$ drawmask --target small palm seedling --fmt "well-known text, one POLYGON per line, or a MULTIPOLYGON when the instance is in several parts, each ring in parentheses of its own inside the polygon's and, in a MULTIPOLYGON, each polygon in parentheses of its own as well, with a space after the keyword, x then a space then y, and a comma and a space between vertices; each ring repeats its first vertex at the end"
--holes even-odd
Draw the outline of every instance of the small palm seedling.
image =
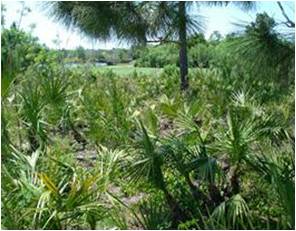
POLYGON ((159 204, 159 201, 151 200, 153 199, 149 199, 142 202, 139 207, 139 217, 138 217, 141 221, 140 223, 142 224, 144 229, 149 230, 153 230, 166 229, 170 228, 170 214, 164 206, 163 204, 159 204))
POLYGON ((116 178, 118 166, 122 152, 116 150, 112 151, 102 147, 98 151, 98 157, 96 161, 96 168, 86 172, 80 167, 75 167, 64 163, 54 158, 50 158, 49 162, 54 162, 53 167, 40 169, 38 175, 41 182, 42 189, 42 193, 39 198, 34 215, 34 223, 36 227, 62 229, 67 229, 68 226, 80 228, 85 228, 86 225, 92 229, 96 229, 98 221, 103 221, 107 218, 110 205, 106 193, 110 182, 116 178), (80 225, 85 224, 85 226, 80 225))
POLYGON ((218 143, 217 147, 217 151, 221 153, 226 153, 230 162, 229 178, 231 186, 231 192, 235 194, 240 193, 240 187, 239 178, 241 170, 242 165, 246 158, 249 153, 250 153, 251 149, 250 145, 257 140, 258 134, 258 130, 256 129, 252 120, 247 120, 243 121, 239 119, 238 115, 233 111, 230 110, 227 116, 227 132, 222 134, 217 137, 218 143))
POLYGON ((137 150, 135 154, 135 161, 132 165, 130 169, 130 177, 132 181, 137 181, 141 178, 147 179, 146 180, 157 189, 163 192, 167 203, 171 211, 172 219, 172 226, 176 227, 177 223, 184 220, 185 216, 184 212, 181 208, 179 204, 168 190, 165 180, 164 174, 162 168, 164 161, 162 153, 157 150, 156 146, 156 142, 150 138, 144 125, 140 121, 141 133, 139 139, 137 143, 137 150))
MULTIPOLYGON (((113 204, 112 209, 109 210, 108 213, 112 222, 112 228, 115 228, 113 227, 123 230, 128 229, 129 225, 128 217, 130 214, 128 210, 130 209, 126 206, 125 205, 123 206, 121 201, 119 202, 113 200, 112 203, 113 204)), ((117 197, 116 200, 119 200, 117 197)), ((104 226, 103 228, 105 228, 104 226)))
POLYGON ((47 118, 50 123, 56 124, 56 123, 62 116, 64 108, 67 106, 67 101, 68 95, 67 91, 69 87, 69 82, 66 75, 70 73, 65 73, 60 69, 56 70, 49 70, 48 73, 41 76, 39 76, 41 80, 40 81, 40 89, 42 93, 43 98, 47 105, 46 111, 47 115, 47 118))
POLYGON ((176 117, 178 113, 177 114, 179 107, 180 109, 181 103, 181 99, 177 97, 170 99, 169 99, 167 95, 162 95, 159 100, 160 102, 160 109, 162 113, 166 116, 170 118, 174 118, 176 117))
POLYGON ((39 176, 42 182, 43 192, 39 199, 36 210, 35 217, 36 225, 43 228, 53 228, 66 229, 70 223, 72 227, 77 222, 83 220, 85 216, 92 229, 95 228, 95 221, 89 217, 96 215, 96 219, 100 219, 105 213, 104 205, 97 201, 100 196, 100 192, 94 192, 93 187, 98 179, 98 177, 87 174, 82 175, 76 169, 69 181, 61 179, 61 181, 56 184, 54 179, 45 173, 40 173, 39 176))
MULTIPOLYGON (((180 131, 178 137, 172 137, 168 139, 164 139, 162 149, 164 152, 167 159, 166 163, 169 163, 170 167, 177 170, 185 179, 189 187, 193 197, 203 208, 212 207, 216 204, 221 202, 222 198, 217 185, 217 176, 220 175, 220 169, 218 165, 218 162, 215 157, 211 156, 210 150, 211 130, 211 124, 208 124, 207 129, 203 129, 202 122, 196 119, 201 117, 201 111, 197 102, 189 109, 185 104, 183 113, 179 113, 177 118, 176 123, 180 131), (208 187, 209 195, 202 190, 201 189, 201 185, 208 187)), ((204 124, 207 124, 204 119, 204 124)))
POLYGON ((59 75, 54 75, 56 76, 44 76, 41 80, 41 85, 42 91, 44 94, 44 96, 48 103, 54 104, 56 105, 60 104, 66 100, 67 96, 67 89, 69 85, 69 83, 65 78, 67 77, 59 75))
POLYGON ((225 228, 230 229, 244 229, 248 228, 253 229, 253 226, 251 222, 252 217, 251 217, 249 209, 246 202, 240 194, 237 194, 233 196, 228 200, 223 202, 217 207, 216 207, 208 221, 210 224, 209 226, 215 229, 221 229, 225 228))
POLYGON ((115 130, 117 134, 116 135, 119 140, 126 142, 127 139, 126 139, 129 135, 129 127, 132 126, 129 120, 128 119, 129 117, 128 110, 130 103, 129 99, 126 92, 120 89, 120 87, 124 87, 119 85, 120 82, 115 80, 114 76, 111 75, 110 82, 108 82, 108 89, 106 93, 109 100, 109 104, 111 109, 111 113, 112 121, 110 125, 114 124, 112 127, 113 131, 115 130))
POLYGON ((104 87, 100 86, 103 90, 98 91, 96 85, 89 85, 84 88, 81 99, 83 114, 84 114, 89 125, 88 135, 97 143, 101 143, 112 146, 129 142, 130 129, 133 125, 130 119, 131 109, 130 105, 132 101, 129 95, 117 85, 121 82, 114 78, 112 73, 107 72, 107 77, 112 79, 106 79, 98 84, 105 86, 104 87))
POLYGON ((262 130, 267 126, 261 126, 262 122, 262 118, 263 109, 254 102, 252 98, 248 98, 243 92, 234 94, 232 103, 229 108, 226 118, 226 128, 221 128, 221 130, 216 136, 217 140, 217 144, 214 148, 216 152, 226 154, 230 163, 230 168, 228 172, 231 189, 231 194, 238 194, 240 191, 240 183, 239 176, 242 174, 241 169, 244 165, 248 156, 253 154, 254 150, 254 145, 260 141, 262 136, 262 130))
POLYGON ((289 229, 294 227, 295 223, 295 193, 294 174, 295 170, 294 161, 294 157, 292 149, 290 143, 286 150, 282 151, 278 148, 274 149, 269 146, 264 146, 264 151, 262 150, 260 154, 254 155, 249 157, 248 160, 249 165, 268 183, 272 185, 272 189, 276 192, 277 197, 283 209, 285 216, 281 220, 282 226, 289 229))
POLYGON ((48 138, 46 130, 46 125, 45 121, 43 121, 42 117, 42 113, 44 109, 45 105, 45 101, 43 100, 42 95, 39 89, 36 85, 29 84, 25 86, 20 94, 22 98, 22 116, 25 125, 27 129, 28 137, 29 142, 31 147, 31 150, 34 151, 38 148, 44 145, 48 138))
POLYGON ((3 106, 2 105, 1 116, 1 150, 2 156, 1 154, 1 159, 4 160, 7 155, 8 155, 10 147, 11 142, 7 126, 7 120, 6 120, 3 108, 3 106))
POLYGON ((193 183, 193 181, 191 177, 191 173, 199 167, 198 161, 201 161, 200 157, 197 153, 193 151, 188 148, 183 140, 179 140, 175 138, 171 138, 164 141, 166 143, 161 146, 161 152, 165 157, 166 163, 170 168, 175 169, 183 176, 190 189, 193 198, 199 203, 204 205, 209 203, 209 197, 203 193, 197 185, 193 183))
POLYGON ((26 155, 12 147, 10 151, 10 155, 5 165, 2 165, 1 173, 2 179, 2 203, 3 213, 5 213, 8 218, 3 222, 3 226, 9 229, 17 229, 23 227, 31 227, 30 221, 27 220, 27 216, 31 216, 31 212, 29 208, 32 206, 34 207, 36 202, 35 199, 40 195, 41 189, 38 185, 39 180, 36 174, 38 163, 40 160, 41 152, 38 150, 30 155, 26 154, 26 155))
POLYGON ((108 186, 109 186, 111 182, 116 182, 117 179, 120 174, 120 172, 122 165, 122 159, 124 158, 125 154, 124 152, 116 149, 115 150, 111 150, 101 145, 98 151, 98 153, 96 163, 96 168, 100 176, 100 180, 97 182, 100 188, 105 190, 106 191, 108 190, 108 186))

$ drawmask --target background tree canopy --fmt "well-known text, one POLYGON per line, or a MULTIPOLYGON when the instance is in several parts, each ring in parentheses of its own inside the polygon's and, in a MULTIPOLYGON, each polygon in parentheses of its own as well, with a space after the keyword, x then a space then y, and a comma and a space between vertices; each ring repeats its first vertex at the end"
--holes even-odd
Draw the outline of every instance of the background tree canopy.
MULTIPOLYGON (((67 26, 73 26, 78 28, 84 33, 94 38, 106 40, 114 36, 119 39, 123 39, 146 44, 148 42, 174 42, 178 44, 179 48, 179 55, 180 77, 181 90, 185 90, 189 87, 188 76, 187 37, 203 29, 203 25, 199 17, 195 17, 189 14, 190 8, 194 5, 193 2, 129 2, 61 2, 48 3, 51 7, 52 16, 62 22, 67 26)), ((235 2, 233 3, 247 10, 254 6, 254 2, 235 2)), ((205 2, 205 4, 224 5, 228 5, 228 2, 205 2)), ((196 2, 196 4, 204 4, 196 2)))

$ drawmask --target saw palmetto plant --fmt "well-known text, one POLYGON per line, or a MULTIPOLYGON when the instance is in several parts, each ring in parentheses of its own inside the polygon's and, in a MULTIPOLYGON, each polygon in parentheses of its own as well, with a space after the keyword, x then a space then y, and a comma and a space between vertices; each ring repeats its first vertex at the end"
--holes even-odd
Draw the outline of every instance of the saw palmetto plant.
POLYGON ((275 3, 286 20, 283 24, 266 13, 261 13, 239 33, 223 35, 217 31, 207 38, 203 33, 205 26, 203 19, 199 14, 206 7, 218 7, 239 6, 243 10, 254 10, 254 2, 101 2, 58 2, 45 3, 51 16, 87 36, 105 41, 113 37, 133 45, 131 49, 94 50, 78 48, 74 50, 46 48, 30 35, 15 26, 2 29, 2 64, 1 141, 1 228, 6 229, 233 229, 295 229, 295 208, 294 105, 294 41, 276 28, 282 26, 294 28, 293 23, 285 12, 286 8, 281 2, 275 3))

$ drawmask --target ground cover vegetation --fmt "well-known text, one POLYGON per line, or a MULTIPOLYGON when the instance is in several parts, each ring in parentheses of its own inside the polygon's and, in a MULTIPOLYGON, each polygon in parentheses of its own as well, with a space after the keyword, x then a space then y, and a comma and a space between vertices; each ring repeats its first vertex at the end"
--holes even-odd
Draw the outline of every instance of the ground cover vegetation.
MULTIPOLYGON (((186 77, 191 82, 185 90, 180 88, 182 82, 178 44, 161 44, 154 46, 135 45, 129 51, 136 67, 129 72, 121 70, 117 72, 108 67, 90 67, 83 65, 73 68, 66 66, 64 52, 46 48, 27 32, 20 30, 16 24, 7 28, 2 24, 1 39, 1 107, 1 214, 2 228, 9 229, 294 229, 295 222, 294 191, 294 117, 294 39, 277 31, 278 23, 266 13, 259 13, 253 23, 244 26, 243 31, 223 37, 216 32, 207 41, 201 33, 188 37, 187 42, 189 71, 186 77), (146 71, 137 71, 142 66, 146 71)), ((120 31, 134 38, 134 30, 120 31)), ((111 13, 109 5, 103 5, 105 12, 111 13)), ((110 18, 105 23, 118 23, 110 18)), ((293 25, 287 21, 287 26, 293 30, 293 25)), ((131 64, 125 67, 131 70, 131 64)))

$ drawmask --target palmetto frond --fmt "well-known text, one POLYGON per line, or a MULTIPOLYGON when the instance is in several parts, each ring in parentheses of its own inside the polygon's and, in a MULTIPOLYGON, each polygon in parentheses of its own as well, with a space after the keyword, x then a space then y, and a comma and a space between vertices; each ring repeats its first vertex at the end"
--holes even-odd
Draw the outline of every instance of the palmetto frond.
POLYGON ((132 164, 130 168, 130 176, 132 181, 137 181, 141 178, 146 178, 147 180, 158 188, 162 190, 165 186, 164 180, 161 168, 163 164, 163 157, 156 148, 155 141, 151 139, 144 125, 140 122, 141 133, 138 141, 136 145, 137 145, 139 149, 135 155, 135 160, 132 164))
POLYGON ((48 137, 46 131, 46 123, 42 117, 42 113, 46 104, 47 103, 43 100, 41 92, 39 88, 33 84, 30 83, 25 86, 20 94, 23 101, 22 104, 22 117, 27 128, 28 132, 28 137, 31 147, 32 151, 35 151, 39 147, 45 142, 47 141, 48 137))
POLYGON ((101 145, 98 151, 96 163, 96 167, 98 170, 99 175, 100 179, 96 182, 102 191, 107 190, 108 185, 112 182, 112 179, 115 179, 119 174, 119 172, 121 168, 122 159, 124 155, 123 151, 116 150, 111 150, 101 145))
POLYGON ((244 159, 249 151, 250 146, 249 146, 252 142, 256 141, 258 131, 254 129, 254 124, 252 120, 241 121, 234 111, 230 111, 227 116, 227 123, 228 129, 227 133, 222 135, 221 137, 217 137, 219 141, 219 145, 218 146, 220 151, 228 153, 231 160, 235 163, 239 162, 244 159))
POLYGON ((280 150, 276 151, 272 150, 270 147, 266 147, 262 154, 253 155, 248 157, 247 161, 249 165, 261 175, 263 179, 272 185, 284 210, 287 217, 285 217, 288 221, 290 227, 293 227, 295 222, 295 203, 294 205, 295 197, 295 187, 294 180, 295 174, 294 155, 291 147, 286 151, 288 152, 281 153, 280 150))
POLYGON ((161 227, 166 225, 168 227, 170 226, 169 217, 170 219, 170 214, 168 210, 162 205, 158 204, 160 203, 155 201, 151 199, 150 200, 146 200, 142 202, 139 208, 140 214, 139 218, 144 227, 143 228, 148 230, 164 228, 166 227, 161 227))
POLYGON ((212 223, 221 228, 226 227, 230 227, 233 229, 237 229, 249 227, 252 228, 251 218, 249 209, 246 202, 240 194, 236 194, 228 200, 224 202, 223 202, 217 207, 215 209, 211 216, 212 220, 212 223))

